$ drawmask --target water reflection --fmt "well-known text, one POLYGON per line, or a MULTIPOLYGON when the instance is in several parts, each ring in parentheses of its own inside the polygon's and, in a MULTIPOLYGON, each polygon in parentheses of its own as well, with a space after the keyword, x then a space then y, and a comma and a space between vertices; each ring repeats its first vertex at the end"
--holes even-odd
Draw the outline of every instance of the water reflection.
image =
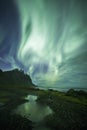
POLYGON ((16 113, 26 117, 27 118, 33 121, 34 122, 39 122, 43 120, 45 116, 46 116, 52 113, 52 111, 49 106, 44 106, 37 104, 36 100, 37 98, 37 96, 28 95, 25 99, 29 100, 29 102, 27 102, 19 106, 18 107, 15 111, 16 113))
POLYGON ((27 100, 31 101, 35 101, 37 98, 37 96, 32 95, 28 95, 24 98, 27 100))

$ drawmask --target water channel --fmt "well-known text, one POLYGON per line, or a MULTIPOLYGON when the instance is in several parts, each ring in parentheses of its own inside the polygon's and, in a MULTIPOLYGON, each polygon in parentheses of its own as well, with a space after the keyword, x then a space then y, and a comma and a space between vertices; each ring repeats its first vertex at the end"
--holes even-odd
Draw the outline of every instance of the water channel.
POLYGON ((46 127, 43 121, 44 118, 48 115, 53 113, 53 112, 49 106, 39 104, 36 102, 37 96, 29 95, 26 97, 24 98, 28 100, 29 100, 29 101, 21 105, 20 105, 16 108, 14 112, 17 114, 19 114, 24 117, 25 117, 35 123, 36 123, 36 126, 31 130, 50 130, 50 129, 46 127), (42 121, 43 123, 42 124, 44 125, 41 125, 41 123, 42 121))

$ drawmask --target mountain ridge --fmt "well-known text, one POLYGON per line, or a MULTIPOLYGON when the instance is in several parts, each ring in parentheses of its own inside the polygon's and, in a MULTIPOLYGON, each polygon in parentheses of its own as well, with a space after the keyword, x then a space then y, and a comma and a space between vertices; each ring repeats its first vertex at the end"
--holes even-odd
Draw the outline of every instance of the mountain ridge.
POLYGON ((32 87, 36 86, 32 83, 32 81, 29 75, 25 74, 23 70, 13 69, 15 70, 6 71, 2 71, 0 68, 0 86, 3 86, 1 87, 6 86, 10 86, 11 85, 21 87, 25 86, 28 87, 32 86, 32 87))

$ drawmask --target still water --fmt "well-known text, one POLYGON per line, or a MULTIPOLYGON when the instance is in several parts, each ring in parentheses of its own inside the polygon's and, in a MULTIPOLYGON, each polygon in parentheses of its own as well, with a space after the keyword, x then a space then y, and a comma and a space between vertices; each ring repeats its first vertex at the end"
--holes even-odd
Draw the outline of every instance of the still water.
MULTIPOLYGON (((37 96, 29 95, 26 97, 24 98, 30 101, 25 103, 21 105, 20 105, 15 109, 15 113, 18 114, 22 115, 20 116, 25 116, 26 118, 32 120, 30 121, 34 122, 38 124, 42 121, 43 121, 44 118, 48 115, 53 113, 50 107, 45 105, 41 105, 36 102, 37 96)), ((33 130, 50 130, 44 126, 43 127, 39 126, 35 126, 37 127, 33 128, 33 130)))

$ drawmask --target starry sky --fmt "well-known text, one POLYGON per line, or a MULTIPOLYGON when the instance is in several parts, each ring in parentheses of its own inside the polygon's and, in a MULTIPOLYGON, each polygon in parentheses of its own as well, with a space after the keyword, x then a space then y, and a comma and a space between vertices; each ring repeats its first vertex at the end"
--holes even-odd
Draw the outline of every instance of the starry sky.
POLYGON ((16 68, 23 69, 25 73, 29 74, 32 79, 32 82, 36 85, 42 88, 50 88, 59 89, 76 88, 87 89, 87 1, 85 0, 0 0, 0 68, 5 71, 6 70, 11 70, 16 68))

